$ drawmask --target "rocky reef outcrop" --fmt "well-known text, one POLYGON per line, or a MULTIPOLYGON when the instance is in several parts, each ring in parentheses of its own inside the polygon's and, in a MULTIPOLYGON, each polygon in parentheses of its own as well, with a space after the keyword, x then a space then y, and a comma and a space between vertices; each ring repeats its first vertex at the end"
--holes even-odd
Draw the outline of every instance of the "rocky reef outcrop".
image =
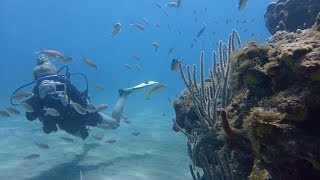
POLYGON ((271 34, 275 34, 279 30, 285 31, 294 32, 298 29, 305 29, 310 28, 313 24, 320 9, 320 0, 278 0, 277 2, 273 2, 269 4, 265 13, 264 17, 266 26, 268 30, 271 34))
MULTIPOLYGON (((190 157, 194 162, 190 169, 194 179, 290 179, 320 179, 320 50, 320 12, 313 27, 307 30, 294 33, 280 32, 269 38, 269 43, 260 45, 254 42, 249 42, 246 47, 232 53, 229 60, 231 69, 230 76, 230 90, 232 94, 231 99, 223 109, 218 109, 219 115, 212 126, 206 130, 197 128, 205 114, 205 110, 197 110, 199 104, 204 104, 208 101, 198 101, 202 94, 213 91, 209 88, 216 88, 211 84, 219 82, 214 80, 214 74, 202 85, 207 91, 191 91, 196 93, 184 92, 180 99, 174 102, 174 107, 177 115, 174 124, 174 131, 184 131, 189 140, 188 144, 190 157), (195 175, 193 166, 202 168, 205 176, 195 175), (195 139, 194 136, 202 136, 195 139)), ((214 97, 219 99, 216 103, 218 108, 223 103, 218 94, 214 97)), ((225 81, 219 81, 225 85, 225 81)), ((212 103, 209 98, 208 104, 212 103)))

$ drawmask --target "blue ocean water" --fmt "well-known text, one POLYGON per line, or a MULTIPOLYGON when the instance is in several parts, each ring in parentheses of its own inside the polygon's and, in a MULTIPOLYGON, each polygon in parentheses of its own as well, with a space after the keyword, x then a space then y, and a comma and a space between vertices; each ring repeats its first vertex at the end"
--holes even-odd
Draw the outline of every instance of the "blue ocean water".
MULTIPOLYGON (((67 134, 62 131, 46 135, 42 132, 40 122, 29 122, 22 116, 15 116, 10 119, 1 119, 0 134, 0 161, 0 179, 79 179, 79 170, 83 172, 83 179, 191 179, 188 167, 190 160, 187 153, 186 139, 182 134, 173 132, 171 119, 175 116, 172 105, 168 100, 177 98, 184 86, 179 74, 170 70, 171 59, 180 57, 184 64, 198 64, 200 51, 205 50, 207 68, 211 63, 211 52, 217 49, 217 42, 221 40, 225 41, 233 28, 237 29, 243 42, 253 38, 263 43, 269 35, 264 25, 263 15, 267 5, 272 0, 258 1, 250 0, 243 12, 237 9, 238 0, 219 1, 199 0, 182 0, 181 8, 164 7, 170 1, 158 0, 163 8, 158 8, 153 0, 119 0, 115 1, 99 0, 94 1, 76 0, 65 1, 61 0, 50 1, 46 0, 0 0, 0 80, 1 84, 0 105, 8 105, 9 96, 16 88, 33 80, 32 72, 39 54, 33 53, 41 49, 54 49, 74 58, 68 65, 71 72, 80 72, 87 75, 89 82, 89 92, 92 102, 97 104, 106 103, 110 105, 109 114, 118 97, 118 89, 132 86, 150 80, 159 81, 169 86, 152 96, 151 100, 145 100, 144 89, 133 93, 127 98, 124 115, 131 120, 132 124, 122 124, 118 129, 110 131, 92 130, 96 133, 104 133, 106 137, 118 139, 116 143, 109 144, 89 138, 85 141, 79 140, 73 143, 64 143, 58 138, 67 134), (97 71, 90 68, 81 61, 82 55, 95 61, 98 65, 97 71), (190 49, 190 45, 204 23, 206 28, 201 39, 190 49), (119 21, 122 25, 122 30, 117 36, 111 37, 112 26, 119 21), (50 146, 50 150, 43 150, 33 145, 33 141, 47 142, 50 146), (27 154, 40 153, 40 158, 27 161, 23 159, 27 154), (130 25, 131 22, 138 22, 145 25, 146 30, 142 31, 130 25), (105 91, 97 92, 94 86, 97 82, 105 87, 105 91), (152 45, 153 41, 160 44, 159 53, 155 52, 152 45), (142 135, 135 137, 130 134, 134 131, 139 131, 142 135), (132 65, 132 70, 126 69, 123 64, 132 65), (133 55, 138 55, 142 61, 134 60, 133 55), (142 17, 148 19, 149 25, 144 24, 142 17), (173 54, 168 54, 169 48, 174 48, 173 54), (141 72, 137 71, 136 64, 141 67, 141 72), (153 24, 160 24, 159 29, 153 24), (225 22, 231 20, 230 24, 225 22)), ((75 83, 80 89, 84 87, 82 79, 75 79, 75 83)), ((53 62, 58 68, 66 64, 59 62, 53 62)))

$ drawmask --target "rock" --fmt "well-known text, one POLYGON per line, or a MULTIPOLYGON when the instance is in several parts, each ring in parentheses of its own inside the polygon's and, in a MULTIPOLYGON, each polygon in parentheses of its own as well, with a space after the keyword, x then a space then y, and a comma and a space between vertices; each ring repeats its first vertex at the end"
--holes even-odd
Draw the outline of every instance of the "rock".
POLYGON ((320 12, 319 12, 316 18, 315 25, 319 31, 320 29, 320 12))
POLYGON ((304 29, 309 28, 313 25, 316 18, 320 10, 320 0, 310 0, 306 1, 298 0, 278 0, 278 2, 273 2, 268 5, 264 17, 266 26, 268 30, 271 34, 275 34, 278 30, 285 30, 290 32, 294 32, 298 29, 304 29))

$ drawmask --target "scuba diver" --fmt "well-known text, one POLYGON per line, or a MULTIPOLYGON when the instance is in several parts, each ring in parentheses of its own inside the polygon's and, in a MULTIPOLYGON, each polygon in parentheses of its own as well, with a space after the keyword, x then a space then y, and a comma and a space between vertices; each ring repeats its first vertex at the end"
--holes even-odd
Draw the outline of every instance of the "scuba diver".
MULTIPOLYGON (((26 118, 31 121, 32 121, 38 118, 43 125, 42 129, 45 134, 58 131, 58 127, 63 130, 72 135, 86 139, 89 135, 87 126, 100 127, 104 129, 114 129, 118 128, 124 107, 124 104, 127 96, 132 92, 138 89, 153 85, 158 83, 154 81, 145 82, 133 87, 119 90, 119 98, 112 112, 112 117, 97 111, 93 105, 90 102, 88 95, 88 83, 85 75, 78 73, 70 74, 68 71, 68 66, 64 66, 59 70, 53 65, 50 62, 47 58, 41 56, 37 58, 37 65, 33 71, 34 81, 17 89, 13 94, 17 93, 21 89, 34 83, 35 85, 33 92, 34 96, 24 102, 32 107, 34 111, 26 112, 26 118), (81 75, 86 79, 87 85, 86 91, 82 92, 77 89, 70 81, 70 75, 81 75), (67 69, 66 75, 60 75, 61 70, 65 68, 67 69)), ((14 104, 11 100, 11 104, 17 105, 19 104, 14 104)))

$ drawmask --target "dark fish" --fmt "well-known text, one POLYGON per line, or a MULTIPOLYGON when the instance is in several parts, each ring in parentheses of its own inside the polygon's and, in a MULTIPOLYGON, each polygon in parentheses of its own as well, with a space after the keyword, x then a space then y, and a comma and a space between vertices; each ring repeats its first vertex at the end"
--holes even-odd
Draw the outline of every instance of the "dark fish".
POLYGON ((60 138, 66 142, 73 142, 74 140, 72 138, 66 137, 62 137, 60 138))
POLYGON ((198 32, 197 37, 198 39, 204 32, 206 27, 207 26, 203 25, 204 27, 198 32))
POLYGON ((123 66, 127 69, 131 70, 133 68, 128 64, 123 64, 123 66))
POLYGON ((136 60, 139 60, 140 62, 141 58, 137 55, 133 55, 132 57, 136 60))
POLYGON ((139 136, 141 133, 137 131, 130 133, 134 136, 139 136))
POLYGON ((114 36, 121 32, 121 24, 119 21, 113 26, 112 31, 112 36, 114 36))
POLYGON ((168 98, 168 102, 171 103, 172 102, 171 98, 168 98))
POLYGON ((170 48, 168 52, 168 54, 171 54, 174 50, 174 48, 170 48))
POLYGON ((240 11, 244 9, 248 1, 249 0, 241 0, 239 1, 238 10, 240 11))
POLYGON ((149 23, 149 21, 144 17, 142 17, 142 18, 144 22, 144 23, 148 25, 149 23))
POLYGON ((38 154, 31 154, 26 156, 25 155, 24 159, 29 159, 27 160, 36 159, 40 157, 40 155, 38 154))
POLYGON ((40 148, 43 149, 49 149, 49 145, 42 143, 34 141, 34 144, 40 148))
POLYGON ((6 107, 6 109, 9 113, 17 115, 21 114, 21 113, 17 108, 13 107, 6 107))
POLYGON ((141 68, 138 63, 137 65, 136 63, 136 67, 139 72, 141 72, 141 68))
POLYGON ((116 140, 114 139, 110 139, 108 140, 104 141, 111 144, 116 142, 116 140))
POLYGON ((95 87, 97 91, 104 91, 105 89, 103 85, 99 84, 95 84, 95 87))
POLYGON ((97 140, 101 141, 103 139, 103 135, 99 136, 98 136, 91 134, 92 137, 97 140))
POLYGON ((179 65, 181 62, 178 57, 177 59, 173 59, 171 63, 171 70, 174 71, 179 71, 179 65))
POLYGON ((156 53, 157 53, 159 48, 160 48, 160 44, 156 42, 153 42, 152 44, 156 53))
POLYGON ((166 113, 162 113, 162 116, 165 117, 166 115, 166 113))
POLYGON ((3 117, 10 118, 11 116, 7 111, 0 109, 0 116, 3 117))

